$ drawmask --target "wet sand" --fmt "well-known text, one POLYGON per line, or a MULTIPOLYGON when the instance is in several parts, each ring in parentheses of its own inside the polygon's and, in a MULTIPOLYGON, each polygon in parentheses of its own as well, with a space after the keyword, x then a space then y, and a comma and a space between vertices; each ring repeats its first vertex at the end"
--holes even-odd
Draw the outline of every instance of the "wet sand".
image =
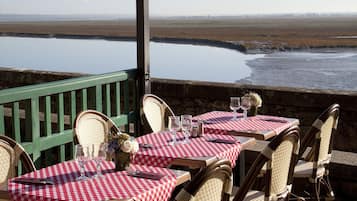
POLYGON ((277 52, 265 55, 259 58, 253 60, 247 61, 247 65, 251 68, 252 72, 250 76, 240 80, 235 81, 240 83, 269 86, 279 86, 303 88, 316 89, 344 90, 351 91, 357 91, 357 49, 337 49, 339 50, 324 49, 320 50, 285 52, 277 52))
MULTIPOLYGON (((227 42, 244 46, 243 50, 253 53, 256 52, 266 51, 335 47, 357 47, 357 39, 352 36, 357 36, 357 25, 356 27, 357 16, 339 16, 295 17, 291 16, 283 17, 261 17, 224 17, 198 18, 181 18, 153 19, 151 22, 151 37, 167 38, 174 39, 204 39, 227 42)), ((126 20, 119 20, 117 21, 74 21, 40 22, 0 22, 0 32, 2 35, 35 34, 43 34, 47 36, 88 36, 109 38, 122 37, 135 38, 135 25, 134 21, 126 20)))

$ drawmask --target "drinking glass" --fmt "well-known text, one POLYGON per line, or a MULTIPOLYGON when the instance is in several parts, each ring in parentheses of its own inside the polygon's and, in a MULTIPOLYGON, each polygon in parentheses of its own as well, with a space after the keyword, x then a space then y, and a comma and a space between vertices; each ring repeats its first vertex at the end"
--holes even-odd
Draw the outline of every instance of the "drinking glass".
POLYGON ((241 108, 241 102, 240 97, 230 97, 230 109, 233 110, 233 116, 232 120, 237 120, 237 110, 241 108))
MULTIPOLYGON (((108 144, 104 142, 101 142, 99 146, 97 151, 95 152, 96 151, 91 152, 93 153, 93 158, 96 164, 96 174, 94 176, 95 178, 99 178, 104 176, 103 175, 101 171, 101 162, 105 160, 108 146, 108 144)), ((93 149, 94 151, 94 147, 93 145, 93 149)))
POLYGON ((170 145, 175 145, 177 142, 177 138, 176 133, 180 128, 180 117, 178 116, 168 116, 169 120, 168 124, 169 130, 173 137, 173 139, 170 143, 170 145))
POLYGON ((250 108, 251 106, 251 101, 249 96, 245 96, 241 97, 241 107, 243 110, 243 119, 246 119, 247 117, 247 112, 250 108))
POLYGON ((80 176, 76 178, 77 181, 86 180, 89 178, 86 176, 85 175, 85 168, 84 166, 87 161, 88 161, 89 151, 88 147, 85 147, 79 144, 75 146, 75 158, 80 168, 80 176), (85 151, 87 152, 85 155, 85 151))
POLYGON ((185 139, 183 143, 188 143, 189 141, 189 137, 191 133, 192 125, 192 115, 181 115, 181 125, 183 133, 185 137, 185 139))

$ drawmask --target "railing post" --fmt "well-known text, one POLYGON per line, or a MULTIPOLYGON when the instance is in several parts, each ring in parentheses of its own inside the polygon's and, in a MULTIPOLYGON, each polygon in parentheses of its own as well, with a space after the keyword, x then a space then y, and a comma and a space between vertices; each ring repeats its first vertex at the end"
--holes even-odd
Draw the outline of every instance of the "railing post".
POLYGON ((19 102, 14 102, 13 104, 12 115, 12 119, 13 119, 12 123, 14 136, 16 141, 21 142, 20 125, 20 115, 19 102))
MULTIPOLYGON (((137 108, 141 109, 141 97, 146 93, 151 93, 150 76, 149 48, 150 37, 149 16, 149 0, 136 0, 136 20, 137 24, 136 25, 137 33, 136 38, 137 36, 137 58, 138 80, 138 90, 136 98, 136 102, 139 106, 137 108)), ((137 125, 139 125, 137 131, 140 135, 142 131, 140 123, 140 112, 137 112, 137 125)))
POLYGON ((30 99, 29 108, 27 108, 26 112, 26 116, 30 118, 27 123, 31 130, 32 137, 31 142, 32 140, 32 155, 35 166, 38 168, 40 167, 40 157, 41 153, 40 144, 40 130, 39 111, 39 98, 38 97, 30 99))
POLYGON ((5 125, 4 110, 4 106, 2 105, 0 105, 0 135, 5 135, 5 125))

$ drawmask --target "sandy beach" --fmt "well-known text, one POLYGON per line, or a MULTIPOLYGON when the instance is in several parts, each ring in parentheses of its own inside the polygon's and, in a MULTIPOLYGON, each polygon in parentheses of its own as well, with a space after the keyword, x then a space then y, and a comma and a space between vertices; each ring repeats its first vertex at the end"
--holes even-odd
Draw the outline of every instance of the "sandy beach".
MULTIPOLYGON (((151 38, 184 39, 204 39, 216 41, 221 41, 244 46, 244 49, 250 52, 277 50, 284 50, 335 47, 352 48, 357 47, 357 25, 356 27, 357 16, 349 16, 301 16, 297 17, 291 16, 283 16, 277 17, 271 16, 241 17, 182 18, 155 19, 151 20, 151 38)), ((86 36, 102 38, 113 38, 120 37, 135 38, 135 21, 131 20, 98 20, 96 21, 80 21, 30 22, 0 22, 0 32, 2 35, 37 34, 53 37, 61 37, 86 36)))

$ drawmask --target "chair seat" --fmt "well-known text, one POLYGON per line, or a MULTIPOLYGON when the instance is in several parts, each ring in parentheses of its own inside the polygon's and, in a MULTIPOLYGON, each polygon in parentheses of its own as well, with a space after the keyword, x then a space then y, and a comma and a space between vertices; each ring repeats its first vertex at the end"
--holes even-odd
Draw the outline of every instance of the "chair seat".
MULTIPOLYGON (((294 171, 294 177, 297 178, 307 178, 312 176, 313 170, 313 162, 306 161, 302 160, 299 160, 296 165, 294 171)), ((266 170, 266 165, 265 163, 261 170, 259 175, 258 176, 258 177, 262 177, 265 174, 266 170)), ((323 175, 323 173, 325 169, 323 168, 322 168, 317 171, 317 175, 323 175)))
MULTIPOLYGON (((294 174, 294 178, 307 178, 312 176, 313 172, 313 162, 312 162, 301 160, 300 159, 295 167, 294 174)), ((317 175, 322 175, 324 174, 325 168, 319 168, 317 171, 317 175)))
MULTIPOLYGON (((264 201, 264 193, 263 191, 249 190, 245 198, 244 197, 244 201, 264 201)), ((237 193, 239 189, 239 187, 235 187, 237 186, 233 187, 231 198, 230 200, 234 200, 233 199, 237 193)))
POLYGON ((298 178, 302 178, 309 177, 312 175, 313 169, 313 162, 311 162, 299 160, 295 167, 294 173, 294 177, 298 178))

